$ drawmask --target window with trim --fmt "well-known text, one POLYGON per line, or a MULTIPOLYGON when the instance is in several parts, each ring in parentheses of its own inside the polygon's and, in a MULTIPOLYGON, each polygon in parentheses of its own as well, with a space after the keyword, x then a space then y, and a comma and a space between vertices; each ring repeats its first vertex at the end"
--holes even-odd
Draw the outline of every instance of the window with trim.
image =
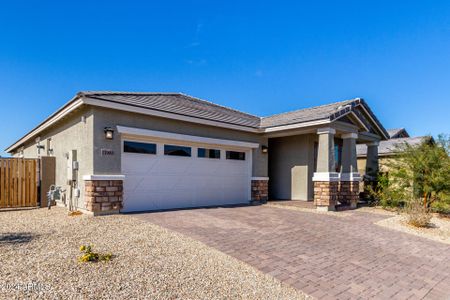
POLYGON ((200 158, 207 158, 216 159, 220 159, 220 150, 216 149, 210 149, 202 148, 198 148, 197 155, 200 158))
POLYGON ((182 146, 172 145, 164 145, 164 154, 167 155, 172 156, 176 156, 191 157, 191 147, 182 146))
POLYGON ((124 141, 124 152, 128 153, 149 154, 156 154, 156 144, 152 143, 133 142, 131 141, 124 141))
POLYGON ((226 159, 233 160, 245 160, 245 152, 231 151, 226 151, 226 159))

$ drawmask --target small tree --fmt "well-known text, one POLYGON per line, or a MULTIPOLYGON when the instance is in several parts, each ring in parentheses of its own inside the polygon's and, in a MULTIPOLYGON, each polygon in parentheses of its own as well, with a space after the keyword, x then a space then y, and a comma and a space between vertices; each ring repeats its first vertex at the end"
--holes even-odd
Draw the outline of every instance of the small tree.
POLYGON ((406 142, 396 147, 396 156, 387 163, 389 174, 380 176, 378 184, 377 191, 372 193, 385 205, 391 205, 395 206, 409 202, 418 199, 422 199, 422 204, 424 208, 428 208, 432 203, 446 198, 450 193, 450 141, 448 136, 440 135, 436 142, 430 137, 426 139, 421 143, 417 145, 411 145, 406 142))

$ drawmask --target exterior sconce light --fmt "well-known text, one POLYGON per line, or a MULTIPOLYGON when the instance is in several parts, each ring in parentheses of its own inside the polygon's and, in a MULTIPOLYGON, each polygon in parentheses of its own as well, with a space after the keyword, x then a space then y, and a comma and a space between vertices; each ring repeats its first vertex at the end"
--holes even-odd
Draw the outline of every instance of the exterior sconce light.
POLYGON ((268 146, 264 145, 262 145, 261 148, 262 153, 266 154, 267 152, 268 154, 268 146))
POLYGON ((45 147, 46 146, 37 144, 36 146, 38 150, 43 149, 45 149, 45 147))
POLYGON ((109 140, 113 140, 114 136, 114 129, 110 127, 106 127, 104 128, 105 138, 109 140))

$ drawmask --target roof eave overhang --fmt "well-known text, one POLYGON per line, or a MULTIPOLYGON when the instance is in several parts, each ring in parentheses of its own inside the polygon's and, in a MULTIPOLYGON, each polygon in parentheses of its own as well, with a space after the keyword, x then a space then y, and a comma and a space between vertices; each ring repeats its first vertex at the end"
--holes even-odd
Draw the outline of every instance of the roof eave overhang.
POLYGON ((367 104, 364 99, 359 99, 359 106, 361 106, 363 110, 368 116, 374 125, 375 125, 379 132, 383 140, 387 140, 389 139, 389 135, 386 130, 381 123, 373 113, 367 104))
POLYGON ((286 125, 275 126, 264 128, 263 131, 265 133, 271 133, 285 131, 289 131, 295 129, 299 129, 307 127, 325 125, 330 124, 337 121, 345 116, 349 116, 356 124, 358 126, 363 129, 368 133, 369 130, 364 121, 360 119, 358 115, 354 111, 356 107, 361 107, 364 112, 368 117, 377 130, 379 135, 375 137, 375 135, 371 136, 374 140, 378 140, 381 137, 382 140, 390 139, 387 132, 370 109, 364 100, 360 98, 356 98, 353 102, 346 105, 329 116, 330 117, 305 122, 286 125))
POLYGON ((324 125, 330 124, 332 121, 328 118, 323 118, 325 119, 321 119, 304 122, 285 125, 275 126, 263 128, 263 133, 269 133, 276 132, 285 131, 307 127, 315 126, 324 125))
POLYGON ((166 112, 159 111, 135 106, 97 99, 91 98, 81 93, 79 93, 62 107, 46 119, 36 127, 9 147, 4 150, 9 153, 10 153, 28 141, 28 140, 37 135, 74 110, 83 105, 88 105, 137 113, 154 116, 201 124, 235 130, 246 131, 246 132, 259 133, 263 132, 263 129, 215 121, 166 112))
POLYGON ((149 115, 212 126, 235 130, 257 133, 272 133, 299 129, 316 126, 327 125, 346 115, 350 114, 361 126, 365 127, 364 124, 357 115, 353 113, 353 109, 360 105, 378 129, 384 139, 388 139, 388 135, 386 131, 373 114, 370 109, 365 103, 363 99, 359 99, 328 117, 299 123, 261 128, 245 126, 210 120, 167 112, 150 109, 131 105, 91 98, 83 93, 79 93, 66 104, 51 115, 40 124, 12 145, 8 147, 5 151, 9 153, 24 144, 31 138, 35 136, 64 117, 71 112, 83 105, 89 105, 149 115))
POLYGON ((258 128, 233 124, 211 120, 179 114, 162 111, 131 105, 97 99, 95 99, 88 97, 83 98, 83 103, 89 105, 106 108, 130 112, 137 113, 159 117, 172 119, 194 123, 219 127, 236 130, 258 133, 260 133, 262 129, 258 128))

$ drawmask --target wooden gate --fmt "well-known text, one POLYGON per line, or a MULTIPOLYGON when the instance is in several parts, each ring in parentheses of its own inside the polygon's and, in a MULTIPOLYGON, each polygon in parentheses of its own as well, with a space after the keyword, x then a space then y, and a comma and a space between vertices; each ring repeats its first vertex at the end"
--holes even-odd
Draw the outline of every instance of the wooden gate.
POLYGON ((6 208, 29 207, 37 206, 38 202, 38 181, 39 181, 37 169, 37 159, 5 158, 0 158, 0 208, 6 208))

